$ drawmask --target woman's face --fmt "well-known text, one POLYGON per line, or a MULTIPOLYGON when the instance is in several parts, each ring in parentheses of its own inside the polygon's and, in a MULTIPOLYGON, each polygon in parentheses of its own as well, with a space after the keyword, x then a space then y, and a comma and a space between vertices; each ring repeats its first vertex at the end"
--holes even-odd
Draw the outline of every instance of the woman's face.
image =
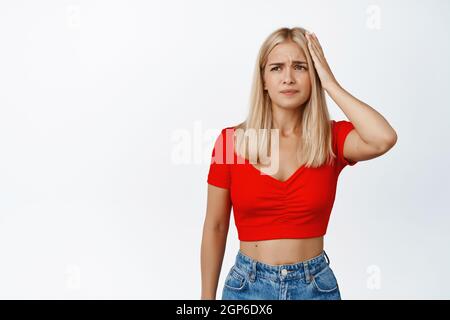
POLYGON ((305 104, 309 99, 311 91, 311 84, 309 72, 305 56, 302 50, 296 43, 290 41, 281 43, 274 47, 268 56, 268 60, 263 73, 264 81, 264 87, 268 92, 273 104, 283 108, 296 108, 305 104), (297 90, 292 94, 285 94, 281 92, 284 90, 297 90))

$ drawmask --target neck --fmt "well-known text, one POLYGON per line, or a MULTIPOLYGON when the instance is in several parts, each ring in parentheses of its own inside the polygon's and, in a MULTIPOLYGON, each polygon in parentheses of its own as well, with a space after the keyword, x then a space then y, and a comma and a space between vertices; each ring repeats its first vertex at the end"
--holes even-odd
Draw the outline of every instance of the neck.
POLYGON ((281 137, 288 137, 300 134, 300 128, 301 114, 299 108, 291 109, 281 108, 277 106, 273 105, 272 108, 272 124, 274 129, 279 129, 281 137))

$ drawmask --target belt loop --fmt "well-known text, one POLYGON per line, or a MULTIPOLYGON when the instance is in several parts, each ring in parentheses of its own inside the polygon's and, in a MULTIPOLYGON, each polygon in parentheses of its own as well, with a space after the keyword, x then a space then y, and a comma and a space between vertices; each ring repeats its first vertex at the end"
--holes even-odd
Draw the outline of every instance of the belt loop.
POLYGON ((250 281, 253 282, 255 281, 256 277, 256 265, 257 263, 254 259, 252 262, 252 269, 250 273, 250 281))
POLYGON ((326 261, 329 266, 330 264, 330 260, 326 252, 325 251, 324 249, 324 256, 326 257, 326 261))
POLYGON ((309 283, 311 279, 311 278, 308 262, 306 261, 304 262, 303 263, 304 271, 306 283, 309 283))

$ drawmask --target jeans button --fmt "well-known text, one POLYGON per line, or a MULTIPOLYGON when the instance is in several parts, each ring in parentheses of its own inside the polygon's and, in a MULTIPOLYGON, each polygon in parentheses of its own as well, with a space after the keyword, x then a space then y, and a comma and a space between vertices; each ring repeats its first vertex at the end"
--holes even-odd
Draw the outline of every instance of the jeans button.
POLYGON ((286 276, 288 272, 286 269, 282 269, 281 272, 283 276, 286 276))

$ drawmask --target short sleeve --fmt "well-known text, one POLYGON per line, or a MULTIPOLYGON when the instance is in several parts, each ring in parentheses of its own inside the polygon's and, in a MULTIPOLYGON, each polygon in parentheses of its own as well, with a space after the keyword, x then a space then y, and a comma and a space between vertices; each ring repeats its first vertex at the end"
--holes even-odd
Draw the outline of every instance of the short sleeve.
POLYGON ((210 184, 222 188, 229 189, 231 184, 231 165, 233 162, 233 151, 234 149, 232 145, 233 137, 233 131, 227 128, 223 128, 216 140, 212 152, 211 159, 207 181, 210 184))
POLYGON ((332 120, 333 126, 333 132, 334 146, 337 158, 338 165, 341 169, 348 165, 353 166, 358 162, 356 161, 351 161, 346 159, 343 154, 344 149, 344 145, 347 135, 355 128, 351 122, 343 120, 339 121, 332 120))

